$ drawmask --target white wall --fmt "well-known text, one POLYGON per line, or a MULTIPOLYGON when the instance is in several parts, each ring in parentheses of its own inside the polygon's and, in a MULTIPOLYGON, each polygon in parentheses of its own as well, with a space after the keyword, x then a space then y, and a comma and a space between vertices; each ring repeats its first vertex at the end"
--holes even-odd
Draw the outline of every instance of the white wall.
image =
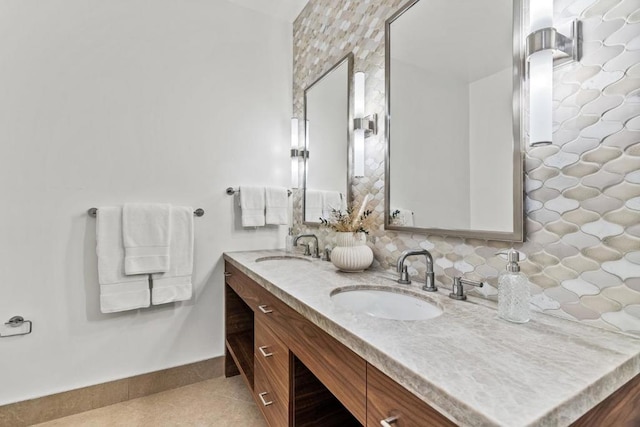
POLYGON ((469 138, 470 152, 469 159, 470 181, 470 225, 471 229, 508 231, 513 230, 513 143, 512 114, 512 69, 508 68, 469 84, 469 138))
POLYGON ((390 209, 408 209, 414 212, 415 225, 419 227, 442 228, 469 228, 469 177, 468 162, 469 154, 468 85, 452 76, 437 75, 409 64, 392 59, 391 92, 391 153, 392 164, 390 181, 391 191, 390 209))
POLYGON ((32 335, 0 340, 0 405, 56 392, 223 355, 223 251, 283 246, 284 229, 241 230, 233 198, 223 193, 226 186, 253 183, 289 184, 289 119, 291 115, 291 25, 224 1, 180 0, 3 0, 0 4, 0 242, 0 322, 18 314, 35 322, 32 335), (104 315, 99 312, 95 246, 95 220, 86 215, 87 208, 129 201, 159 201, 205 208, 206 216, 196 219, 195 295, 192 301, 119 314, 104 315))

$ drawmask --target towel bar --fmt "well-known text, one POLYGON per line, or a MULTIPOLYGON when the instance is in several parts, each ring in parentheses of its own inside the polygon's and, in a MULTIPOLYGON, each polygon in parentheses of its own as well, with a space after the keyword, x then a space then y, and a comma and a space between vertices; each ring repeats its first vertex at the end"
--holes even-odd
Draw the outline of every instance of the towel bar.
MULTIPOLYGON (((226 190, 226 194, 229 195, 233 195, 237 192, 238 194, 240 191, 240 189, 236 189, 232 187, 228 187, 226 190)), ((292 191, 288 189, 287 192, 289 197, 290 195, 291 197, 292 191)))
MULTIPOLYGON (((88 208, 87 214, 92 217, 96 217, 98 209, 94 207, 89 209, 88 208)), ((205 212, 202 208, 198 208, 192 213, 197 217, 202 217, 205 213, 205 212)))

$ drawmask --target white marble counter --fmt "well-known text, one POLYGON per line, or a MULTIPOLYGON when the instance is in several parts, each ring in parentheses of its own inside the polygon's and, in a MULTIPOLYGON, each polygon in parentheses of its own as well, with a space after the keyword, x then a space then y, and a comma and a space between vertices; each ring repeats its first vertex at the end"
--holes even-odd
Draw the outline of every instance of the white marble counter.
POLYGON ((497 318, 495 309, 484 303, 477 303, 471 298, 467 301, 458 301, 448 298, 448 290, 431 294, 419 290, 419 284, 398 285, 389 272, 341 273, 330 263, 317 260, 310 262, 290 260, 255 262, 258 257, 284 255, 284 251, 225 252, 224 258, 287 304, 429 404, 460 425, 480 426, 565 426, 574 421, 640 372, 640 339, 595 328, 533 312, 531 321, 525 324, 512 324, 497 318), (351 312, 335 305, 329 297, 334 288, 354 285, 372 285, 376 287, 395 287, 418 292, 436 302, 445 312, 438 318, 422 321, 398 321, 381 319, 351 312))

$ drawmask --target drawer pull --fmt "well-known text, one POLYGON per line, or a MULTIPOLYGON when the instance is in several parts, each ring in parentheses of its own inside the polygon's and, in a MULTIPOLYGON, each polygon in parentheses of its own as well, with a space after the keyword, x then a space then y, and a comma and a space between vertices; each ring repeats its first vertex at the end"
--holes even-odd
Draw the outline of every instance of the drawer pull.
POLYGON ((267 314, 268 314, 273 312, 273 310, 266 308, 269 306, 265 305, 259 305, 258 307, 262 313, 267 314))
POLYGON ((380 421, 381 426, 386 427, 393 427, 392 424, 394 424, 398 421, 399 417, 400 416, 392 416, 380 421))
POLYGON ((273 353, 269 352, 266 352, 265 349, 269 347, 267 346, 262 346, 258 347, 259 350, 264 357, 269 357, 273 356, 273 353))
POLYGON ((272 402, 274 401, 266 401, 264 397, 264 396, 268 394, 268 392, 261 392, 263 393, 259 393, 258 395, 261 401, 264 406, 268 406, 274 403, 272 402))
POLYGON ((228 272, 224 272, 224 277, 228 277, 232 276, 232 273, 228 272))

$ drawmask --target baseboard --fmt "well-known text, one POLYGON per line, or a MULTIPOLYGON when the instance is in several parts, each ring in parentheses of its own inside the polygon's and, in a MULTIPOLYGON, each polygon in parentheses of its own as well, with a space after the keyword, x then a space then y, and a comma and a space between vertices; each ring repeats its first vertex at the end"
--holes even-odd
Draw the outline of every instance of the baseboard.
POLYGON ((100 384, 11 404, 0 406, 0 427, 20 427, 32 425, 129 400, 222 376, 224 371, 224 356, 202 361, 100 384))

